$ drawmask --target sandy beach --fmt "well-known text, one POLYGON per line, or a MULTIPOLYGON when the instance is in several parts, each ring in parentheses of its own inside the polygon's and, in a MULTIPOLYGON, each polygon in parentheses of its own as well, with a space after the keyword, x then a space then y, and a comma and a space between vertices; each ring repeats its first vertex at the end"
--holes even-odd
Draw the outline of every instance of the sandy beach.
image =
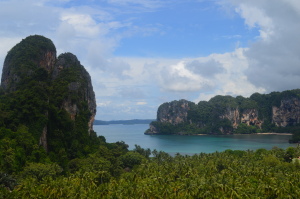
MULTIPOLYGON (((252 134, 260 135, 292 135, 292 133, 279 133, 271 132, 268 132, 264 133, 254 133, 252 134)), ((212 135, 210 134, 195 134, 194 135, 201 136, 208 135, 212 135)), ((245 134, 228 134, 231 135, 247 135, 245 134)), ((251 134, 247 134, 250 135, 251 135, 251 134)), ((224 135, 226 135, 225 133, 224 135)))
POLYGON ((278 133, 272 132, 269 132, 265 133, 257 133, 255 134, 269 135, 292 135, 292 133, 278 133))

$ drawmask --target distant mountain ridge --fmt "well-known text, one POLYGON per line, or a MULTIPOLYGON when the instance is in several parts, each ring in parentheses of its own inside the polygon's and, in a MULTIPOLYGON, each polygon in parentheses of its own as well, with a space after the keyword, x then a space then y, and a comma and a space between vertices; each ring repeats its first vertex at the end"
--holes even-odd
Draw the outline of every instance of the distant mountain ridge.
POLYGON ((127 125, 142 124, 149 124, 154 121, 156 120, 154 119, 133 119, 131 120, 117 120, 107 121, 99 120, 95 120, 93 124, 96 125, 102 125, 119 124, 127 125))

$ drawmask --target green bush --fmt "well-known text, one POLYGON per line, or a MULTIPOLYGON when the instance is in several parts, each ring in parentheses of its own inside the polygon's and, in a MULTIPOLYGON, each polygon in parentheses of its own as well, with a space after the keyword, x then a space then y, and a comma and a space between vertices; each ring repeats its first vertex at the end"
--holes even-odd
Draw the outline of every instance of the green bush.
POLYGON ((22 173, 22 177, 26 179, 27 178, 33 178, 39 181, 44 180, 42 179, 46 177, 50 177, 54 178, 60 175, 62 172, 63 171, 61 167, 55 163, 48 164, 38 163, 28 163, 28 165, 24 167, 24 171, 22 173))
POLYGON ((136 152, 129 152, 121 156, 120 157, 121 164, 123 168, 132 168, 137 165, 140 165, 145 159, 146 158, 142 155, 136 152))

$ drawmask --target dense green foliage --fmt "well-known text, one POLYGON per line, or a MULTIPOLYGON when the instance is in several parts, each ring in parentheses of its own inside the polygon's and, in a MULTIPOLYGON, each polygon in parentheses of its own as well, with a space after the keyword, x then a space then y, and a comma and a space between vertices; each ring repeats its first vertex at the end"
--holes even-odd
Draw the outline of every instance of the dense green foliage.
MULTIPOLYGON (((0 197, 11 198, 296 198, 300 195, 299 183, 300 175, 299 171, 300 167, 299 161, 296 157, 300 156, 300 149, 291 147, 285 150, 276 147, 271 150, 259 149, 255 151, 238 151, 229 150, 207 154, 203 153, 190 156, 177 155, 173 157, 163 152, 152 151, 153 157, 148 158, 135 151, 142 149, 137 146, 136 150, 117 157, 111 154, 104 156, 102 149, 86 158, 72 161, 69 165, 71 173, 62 176, 60 169, 54 164, 43 164, 37 163, 28 165, 18 180, 18 185, 10 192, 2 182, 0 197), (113 162, 109 161, 109 157, 120 162, 119 176, 114 174, 116 168, 113 162), (124 169, 125 163, 130 165, 132 169, 124 169), (46 171, 50 175, 45 175, 46 171)), ((15 182, 10 176, 6 176, 3 180, 8 184, 15 182)))
POLYGON ((29 87, 29 84, 37 83, 37 82, 44 86, 49 79, 46 75, 47 73, 47 64, 43 63, 45 58, 45 54, 49 53, 53 53, 54 57, 56 54, 56 49, 54 45, 50 39, 37 35, 33 35, 35 36, 30 36, 23 40, 9 51, 5 59, 2 75, 2 82, 5 76, 8 76, 7 83, 6 87, 7 91, 13 91, 21 89, 25 89, 29 87))
MULTIPOLYGON (((187 121, 179 124, 172 124, 169 122, 161 122, 155 121, 150 124, 156 128, 160 134, 217 134, 240 133, 276 132, 298 132, 296 126, 289 126, 285 128, 276 127, 272 121, 272 107, 274 106, 279 107, 282 100, 294 98, 300 99, 300 89, 296 89, 282 92, 273 92, 269 94, 263 94, 255 93, 248 98, 240 96, 235 97, 227 96, 221 96, 219 95, 212 98, 208 101, 201 101, 197 104, 190 103, 190 109, 187 116, 187 121), (233 127, 233 123, 227 118, 224 115, 231 113, 236 110, 238 110, 240 114, 248 110, 257 110, 259 120, 263 121, 261 128, 253 124, 247 125, 239 122, 237 128, 233 127)), ((163 103, 159 109, 164 109, 168 103, 163 103)), ((146 134, 151 132, 147 131, 146 134)))

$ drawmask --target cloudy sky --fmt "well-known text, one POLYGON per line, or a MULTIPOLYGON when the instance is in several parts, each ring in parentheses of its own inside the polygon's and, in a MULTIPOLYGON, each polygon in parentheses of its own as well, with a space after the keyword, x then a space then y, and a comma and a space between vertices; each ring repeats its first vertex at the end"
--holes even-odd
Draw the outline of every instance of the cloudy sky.
POLYGON ((0 62, 2 67, 6 54, 13 46, 29 35, 39 34, 50 38, 56 46, 58 53, 69 52, 75 54, 91 75, 98 105, 96 119, 107 120, 130 119, 149 119, 156 118, 157 107, 164 102, 175 100, 184 99, 196 102, 203 100, 207 100, 216 95, 228 95, 249 97, 253 92, 266 93, 300 88, 300 0, 294 0, 112 0, 0 0, 0 62))

